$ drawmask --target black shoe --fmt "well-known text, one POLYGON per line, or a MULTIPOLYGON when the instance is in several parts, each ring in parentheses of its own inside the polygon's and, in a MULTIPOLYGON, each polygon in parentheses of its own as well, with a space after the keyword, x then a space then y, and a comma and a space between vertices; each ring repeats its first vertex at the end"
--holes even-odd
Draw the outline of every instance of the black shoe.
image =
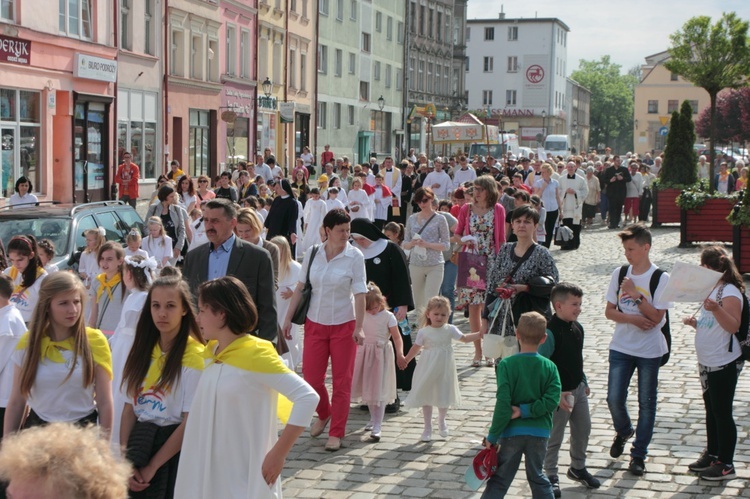
POLYGON ((728 480, 736 478, 736 474, 734 466, 731 464, 725 464, 715 460, 714 464, 704 471, 700 473, 699 478, 711 481, 717 481, 728 480))
POLYGON ((586 488, 595 489, 600 487, 600 481, 593 476, 588 472, 586 468, 580 469, 575 469, 571 467, 568 470, 566 475, 570 479, 578 482, 584 485, 586 488))
POLYGON ((561 490, 559 484, 559 479, 557 475, 552 475, 547 477, 550 482, 552 486, 553 494, 555 498, 560 498, 561 496, 561 490))
POLYGON ((617 458, 621 456, 624 450, 626 442, 633 436, 634 430, 631 428, 628 434, 624 436, 621 436, 617 433, 610 449, 610 456, 613 458, 617 458))
POLYGON ((704 450, 698 460, 688 465, 689 470, 695 472, 701 472, 706 470, 710 468, 718 459, 718 457, 710 455, 707 450, 704 450))
POLYGON ((628 468, 631 473, 637 476, 642 476, 645 472, 645 463, 643 458, 632 457, 628 468))
POLYGON ((398 413, 401 404, 400 403, 400 399, 397 397, 395 401, 391 404, 387 404, 385 409, 385 413, 391 414, 398 413))
POLYGON ((363 404, 359 406, 359 409, 363 411, 368 411, 370 406, 363 404))

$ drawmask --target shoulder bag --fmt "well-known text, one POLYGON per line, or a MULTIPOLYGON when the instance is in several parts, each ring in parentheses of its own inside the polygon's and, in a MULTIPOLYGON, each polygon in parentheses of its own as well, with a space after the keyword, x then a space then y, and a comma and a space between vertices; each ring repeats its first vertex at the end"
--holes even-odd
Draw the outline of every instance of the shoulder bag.
POLYGON ((312 289, 312 285, 310 281, 310 269, 312 265, 319 248, 319 245, 315 245, 311 250, 306 277, 305 285, 301 293, 300 299, 298 303, 292 318, 292 323, 299 325, 304 325, 310 304, 312 289))

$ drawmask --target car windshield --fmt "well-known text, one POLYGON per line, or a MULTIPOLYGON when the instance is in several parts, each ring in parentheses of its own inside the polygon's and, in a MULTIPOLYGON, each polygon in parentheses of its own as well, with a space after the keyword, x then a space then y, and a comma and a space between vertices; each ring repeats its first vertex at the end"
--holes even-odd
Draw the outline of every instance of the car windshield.
POLYGON ((550 150, 565 150, 566 148, 566 142, 564 141, 547 141, 545 145, 545 149, 550 150))
MULTIPOLYGON (((473 158, 474 155, 487 156, 488 146, 487 144, 473 144, 471 147, 470 156, 473 158)), ((490 144, 489 147, 490 155, 496 158, 500 158, 503 153, 503 149, 501 144, 490 144)))
POLYGON ((55 256, 61 256, 66 254, 68 250, 69 233, 70 223, 69 219, 49 217, 40 217, 42 218, 26 219, 0 220, 0 238, 6 247, 11 238, 16 235, 30 234, 35 236, 37 240, 48 239, 55 243, 55 256))

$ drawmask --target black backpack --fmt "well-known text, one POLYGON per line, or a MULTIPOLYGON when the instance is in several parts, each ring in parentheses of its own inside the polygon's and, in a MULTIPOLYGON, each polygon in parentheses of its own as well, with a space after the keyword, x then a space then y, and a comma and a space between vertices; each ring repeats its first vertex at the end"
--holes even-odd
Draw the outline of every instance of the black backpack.
MULTIPOLYGON (((664 366, 669 360, 671 349, 671 332, 670 327, 669 312, 665 310, 665 322, 661 329, 661 331, 666 340, 668 349, 667 353, 662 356, 660 366, 664 366)), ((650 279, 649 288, 652 299, 654 298, 662 273, 664 275, 664 270, 657 268, 653 273, 650 279)), ((621 285, 631 265, 625 265, 620 268, 618 279, 618 286, 617 290, 618 302, 617 309, 619 310, 619 294, 621 285)), ((750 344, 748 348, 750 352, 750 344)), ((730 351, 731 349, 731 342, 730 344, 730 351)))
MULTIPOLYGON (((748 334, 750 327, 750 303, 746 295, 742 292, 742 314, 739 329, 734 335, 737 339, 741 349, 741 358, 746 361, 750 361, 750 334, 748 334)), ((717 294, 717 302, 721 300, 724 287, 722 285, 717 294)), ((730 337, 728 352, 733 352, 733 342, 730 337)))

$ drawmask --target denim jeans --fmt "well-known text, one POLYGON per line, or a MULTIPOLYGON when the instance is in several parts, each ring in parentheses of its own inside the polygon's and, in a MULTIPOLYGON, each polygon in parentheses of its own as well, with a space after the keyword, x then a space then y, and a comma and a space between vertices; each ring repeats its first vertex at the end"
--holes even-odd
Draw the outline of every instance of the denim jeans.
POLYGON ((457 267, 458 266, 447 260, 444 264, 444 271, 443 278, 440 289, 440 295, 447 298, 450 302, 451 312, 448 323, 453 323, 453 311, 455 307, 455 291, 457 276, 457 267))
POLYGON ((600 196, 600 204, 602 221, 604 221, 607 217, 608 212, 609 208, 609 201, 606 192, 602 192, 600 196))
POLYGON ((503 438, 499 440, 500 448, 498 456, 498 470, 488 481, 482 499, 504 498, 518 470, 522 455, 525 459, 526 476, 532 492, 532 497, 536 499, 543 498, 554 498, 551 484, 543 471, 543 462, 546 452, 548 438, 529 436, 514 436, 516 437, 503 438))
POLYGON ((636 357, 612 350, 609 352, 609 368, 607 402, 613 420, 614 428, 618 435, 627 435, 632 429, 632 423, 627 408, 627 400, 628 390, 633 373, 637 368, 638 374, 638 421, 631 453, 631 457, 645 458, 653 433, 656 412, 658 377, 661 357, 651 358, 636 357))

